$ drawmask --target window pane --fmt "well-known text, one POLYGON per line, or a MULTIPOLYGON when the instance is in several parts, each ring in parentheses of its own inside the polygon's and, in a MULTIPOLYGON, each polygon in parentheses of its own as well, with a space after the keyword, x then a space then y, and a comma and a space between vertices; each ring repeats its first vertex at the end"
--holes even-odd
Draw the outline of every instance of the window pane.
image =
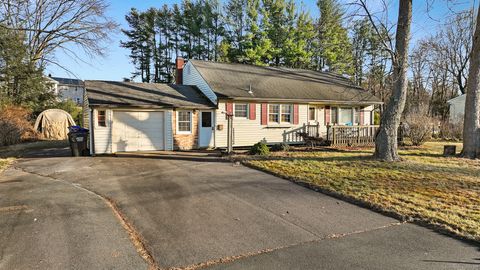
POLYGON ((97 122, 98 126, 106 127, 106 115, 105 111, 98 111, 98 115, 97 122))
POLYGON ((279 105, 269 105, 269 112, 272 113, 279 113, 279 105))
POLYGON ((212 113, 210 112, 202 112, 202 121, 201 126, 204 127, 212 127, 212 113))
POLYGON ((336 124, 338 123, 337 119, 338 113, 338 108, 336 107, 332 107, 331 110, 331 122, 332 124, 336 124))
POLYGON ((179 131, 188 131, 186 132, 190 131, 190 124, 185 122, 179 122, 179 131))
POLYGON ((279 122, 278 114, 270 114, 269 117, 269 122, 279 122))
POLYGON ((248 108, 247 104, 235 104, 235 117, 247 117, 247 112, 248 108))
POLYGON ((309 107, 309 120, 311 121, 315 120, 316 117, 314 116, 316 116, 315 113, 316 112, 315 107, 309 107))
POLYGON ((282 105, 282 113, 291 113, 291 107, 293 106, 287 105, 282 105))
POLYGON ((291 122, 291 115, 289 114, 282 114, 281 121, 282 122, 291 122))
POLYGON ((340 123, 347 124, 352 124, 353 119, 352 118, 352 108, 341 108, 340 113, 340 123))
POLYGON ((181 111, 179 111, 178 114, 178 131, 185 132, 190 132, 191 130, 191 112, 181 111))

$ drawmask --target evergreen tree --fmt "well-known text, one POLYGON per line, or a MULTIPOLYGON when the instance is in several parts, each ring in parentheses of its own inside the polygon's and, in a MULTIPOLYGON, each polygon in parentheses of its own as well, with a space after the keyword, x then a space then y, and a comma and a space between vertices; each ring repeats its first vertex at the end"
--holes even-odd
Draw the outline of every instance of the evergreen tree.
MULTIPOLYGON (((287 38, 288 30, 287 20, 291 19, 294 21, 294 18, 287 18, 286 13, 286 5, 285 0, 263 0, 263 7, 262 11, 263 19, 263 31, 266 31, 268 37, 271 41, 272 45, 270 54, 272 55, 274 65, 279 67, 282 63, 283 57, 282 53, 282 49, 285 44, 287 38)), ((292 15, 295 16, 294 5, 289 6, 293 9, 292 15)))
POLYGON ((246 23, 247 11, 246 13, 247 0, 229 0, 225 6, 225 18, 226 30, 224 38, 220 46, 222 54, 221 58, 223 62, 224 61, 233 62, 238 62, 239 58, 245 54, 243 46, 246 32, 246 23))
POLYGON ((54 96, 50 90, 50 86, 43 76, 43 70, 37 66, 34 62, 30 60, 28 47, 25 42, 26 38, 25 33, 21 31, 8 30, 0 25, 0 105, 8 104, 12 104, 29 107, 35 112, 38 112, 55 101, 54 96))
POLYGON ((302 11, 298 14, 295 13, 294 1, 291 0, 287 5, 287 25, 286 38, 283 45, 281 54, 283 59, 283 64, 288 67, 297 68, 309 68, 311 59, 313 54, 311 50, 312 46, 312 41, 315 36, 314 26, 313 21, 308 13, 302 11))
POLYGON ((341 74, 353 74, 352 61, 352 46, 348 36, 348 30, 343 26, 342 19, 344 12, 337 0, 320 0, 316 3, 320 11, 320 16, 317 27, 318 27, 317 52, 316 53, 318 57, 316 63, 316 69, 325 69, 326 67, 330 71, 341 74))
MULTIPOLYGON (((267 65, 272 57, 271 53, 272 49, 272 44, 266 32, 261 29, 259 25, 259 15, 258 11, 260 8, 260 0, 247 0, 247 28, 248 32, 245 38, 244 45, 245 54, 239 58, 240 62, 256 65, 267 65)), ((264 12, 263 16, 262 25, 268 23, 268 17, 266 17, 264 12)))

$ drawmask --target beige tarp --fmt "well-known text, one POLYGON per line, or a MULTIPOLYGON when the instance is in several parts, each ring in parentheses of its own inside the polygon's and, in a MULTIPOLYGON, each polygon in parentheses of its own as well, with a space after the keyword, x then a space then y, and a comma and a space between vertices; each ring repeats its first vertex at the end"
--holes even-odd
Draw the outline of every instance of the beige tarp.
POLYGON ((37 117, 36 122, 34 128, 40 132, 45 139, 60 140, 67 139, 68 129, 69 126, 73 126, 76 124, 70 114, 65 111, 58 109, 50 109, 44 111, 37 117))

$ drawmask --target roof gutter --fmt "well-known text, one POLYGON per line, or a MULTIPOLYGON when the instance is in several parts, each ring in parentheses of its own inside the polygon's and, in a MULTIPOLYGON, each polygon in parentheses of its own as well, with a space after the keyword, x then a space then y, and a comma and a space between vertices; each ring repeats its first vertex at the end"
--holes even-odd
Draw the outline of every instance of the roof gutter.
POLYGON ((89 106, 92 108, 97 108, 118 109, 190 109, 194 110, 197 109, 214 109, 217 107, 215 106, 206 106, 202 107, 190 106, 161 106, 141 105, 122 105, 102 104, 90 104, 89 106))
POLYGON ((326 100, 304 99, 292 99, 270 98, 259 98, 243 97, 239 97, 223 98, 219 97, 219 100, 231 100, 254 101, 275 102, 290 102, 311 103, 332 104, 354 104, 369 105, 376 104, 380 105, 384 103, 380 101, 346 101, 330 100, 326 100))

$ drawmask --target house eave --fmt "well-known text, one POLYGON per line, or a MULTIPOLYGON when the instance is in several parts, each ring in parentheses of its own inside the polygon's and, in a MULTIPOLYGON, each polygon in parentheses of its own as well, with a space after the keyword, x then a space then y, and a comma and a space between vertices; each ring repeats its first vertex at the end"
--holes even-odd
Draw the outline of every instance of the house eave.
POLYGON ((342 105, 348 105, 352 104, 359 105, 380 105, 384 103, 380 101, 351 101, 329 100, 306 99, 295 99, 273 98, 266 98, 244 97, 223 97, 218 100, 249 101, 253 101, 274 102, 293 102, 311 104, 342 105))

